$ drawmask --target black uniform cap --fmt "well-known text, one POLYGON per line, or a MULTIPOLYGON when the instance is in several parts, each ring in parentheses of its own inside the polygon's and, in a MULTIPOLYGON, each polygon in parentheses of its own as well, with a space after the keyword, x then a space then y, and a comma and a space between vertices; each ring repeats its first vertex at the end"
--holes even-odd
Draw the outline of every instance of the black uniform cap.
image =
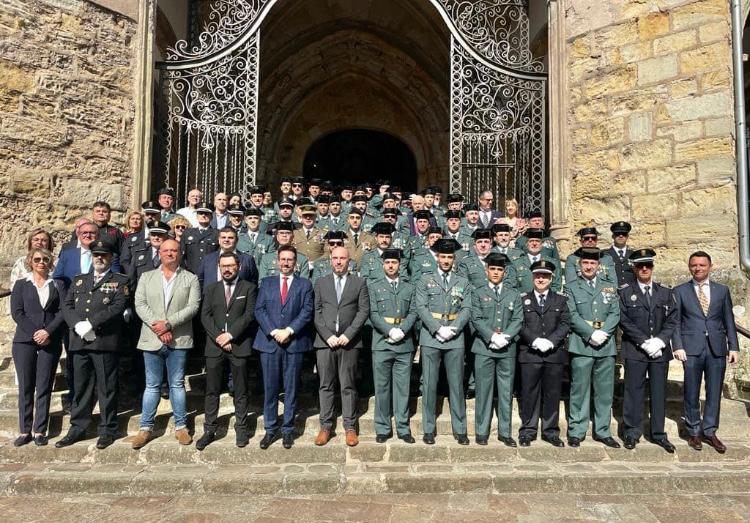
POLYGON ((214 210, 214 208, 212 204, 205 202, 201 202, 197 205, 196 210, 196 212, 210 213, 213 214, 214 210))
POLYGON ((385 249, 380 257, 384 260, 390 259, 394 259, 401 260, 402 255, 402 251, 399 249, 385 249))
POLYGON ((486 256, 484 260, 485 264, 489 267, 505 267, 510 264, 510 260, 505 254, 499 253, 491 253, 486 256))
POLYGON ((471 236, 474 240, 485 239, 492 239, 493 235, 492 230, 490 229, 478 228, 473 232, 471 236))
POLYGON ((530 269, 532 273, 538 273, 536 272, 554 274, 556 267, 554 263, 548 260, 540 260, 531 264, 530 269))
POLYGON ((580 259, 583 260, 594 260, 599 261, 601 257, 601 251, 598 249, 579 249, 580 259))
POLYGON ((164 234, 164 235, 168 234, 171 228, 168 224, 160 221, 158 221, 149 228, 149 234, 154 233, 164 234))
POLYGON ((631 263, 636 264, 640 264, 653 263, 656 253, 653 249, 646 248, 634 251, 628 258, 631 263))
POLYGON ((389 235, 393 233, 395 229, 394 225, 390 223, 386 222, 379 222, 372 227, 370 232, 375 235, 379 235, 380 234, 385 235, 389 235))
POLYGON ((530 239, 540 239, 540 240, 544 238, 544 230, 542 229, 528 229, 525 234, 526 237, 530 239))
POLYGON ((440 254, 453 254, 462 248, 460 244, 456 240, 452 239, 444 239, 444 238, 436 241, 433 246, 433 250, 440 254))
POLYGON ((510 225, 503 223, 499 223, 501 224, 494 224, 491 229, 492 233, 495 234, 499 232, 511 232, 511 228, 510 225))
POLYGON ((632 229, 632 225, 627 222, 623 221, 619 221, 612 224, 609 230, 613 233, 622 233, 629 234, 632 229))

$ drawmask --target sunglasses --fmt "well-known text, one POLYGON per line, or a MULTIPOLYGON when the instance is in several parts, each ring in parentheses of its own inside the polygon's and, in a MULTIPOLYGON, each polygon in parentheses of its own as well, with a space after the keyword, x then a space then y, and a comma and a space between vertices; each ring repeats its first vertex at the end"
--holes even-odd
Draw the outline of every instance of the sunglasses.
POLYGON ((302 187, 302 184, 298 183, 294 183, 293 182, 292 187, 302 187))
POLYGON ((595 236, 586 236, 582 237, 582 240, 587 241, 596 241, 597 239, 597 237, 595 236))
POLYGON ((35 257, 31 259, 33 263, 41 263, 46 264, 50 263, 51 259, 48 257, 35 257))
POLYGON ((175 225, 174 228, 179 230, 183 230, 187 228, 187 226, 183 225, 175 225))
POLYGON ((626 237, 630 235, 627 233, 621 232, 617 232, 619 233, 615 233, 615 236, 620 237, 626 237))

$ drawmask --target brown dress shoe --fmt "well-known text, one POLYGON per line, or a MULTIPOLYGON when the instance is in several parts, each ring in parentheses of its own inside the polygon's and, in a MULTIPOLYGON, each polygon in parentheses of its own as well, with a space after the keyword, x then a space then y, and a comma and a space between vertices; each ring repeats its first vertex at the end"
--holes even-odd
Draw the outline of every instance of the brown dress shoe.
POLYGON ((358 442, 358 437, 355 430, 353 429, 347 429, 346 432, 346 444, 351 447, 353 447, 357 445, 359 441, 358 442))
POLYGON ((711 436, 704 436, 702 441, 715 449, 718 453, 722 454, 726 452, 726 447, 717 436, 713 435, 711 436))
POLYGON ((697 436, 690 436, 688 439, 688 445, 692 448, 697 451, 701 451, 702 449, 701 437, 697 436))
POLYGON ((132 448, 137 450, 143 447, 153 438, 152 431, 140 430, 136 435, 129 438, 132 448))
POLYGON ((331 439, 331 435, 330 430, 326 429, 321 429, 318 434, 315 440, 315 445, 320 446, 326 445, 329 440, 331 439))
POLYGON ((175 437, 179 443, 179 444, 184 445, 190 445, 193 441, 187 429, 180 429, 175 431, 175 437))

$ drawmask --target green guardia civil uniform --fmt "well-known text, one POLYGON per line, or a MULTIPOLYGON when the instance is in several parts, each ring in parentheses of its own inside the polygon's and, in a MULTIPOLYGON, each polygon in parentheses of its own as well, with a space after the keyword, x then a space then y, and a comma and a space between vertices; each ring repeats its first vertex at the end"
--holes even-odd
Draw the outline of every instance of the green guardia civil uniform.
POLYGON ((523 324, 523 310, 520 294, 508 285, 503 283, 498 295, 488 280, 484 285, 472 290, 472 317, 471 322, 476 334, 471 350, 474 354, 475 402, 475 435, 486 437, 490 434, 493 409, 493 393, 497 386, 498 436, 511 437, 512 403, 516 362, 516 343, 523 324), (494 333, 507 334, 511 339, 509 345, 499 350, 489 348, 494 333))
POLYGON ((367 281, 370 298, 370 321, 372 325, 372 359, 375 399, 374 424, 376 434, 386 435, 391 433, 391 417, 395 417, 396 433, 402 436, 410 433, 409 420, 409 406, 411 371, 414 348, 414 340, 413 331, 417 317, 415 296, 416 290, 415 286, 399 278, 396 287, 385 276, 380 280, 367 281), (388 343, 389 333, 392 328, 400 328, 406 336, 397 343, 388 343))
MULTIPOLYGON (((542 254, 546 255, 554 260, 560 260, 560 255, 556 240, 550 236, 542 238, 542 254)), ((525 235, 520 235, 515 241, 515 248, 526 252, 526 247, 528 239, 525 235)))
MULTIPOLYGON (((270 250, 261 256, 260 263, 258 267, 259 279, 269 276, 279 275, 277 253, 278 246, 275 243, 270 250)), ((306 256, 300 252, 297 252, 297 259, 294 272, 294 275, 308 279, 310 276, 310 264, 306 256)))
MULTIPOLYGON (((492 247, 492 252, 497 253, 504 254, 512 261, 514 261, 522 256, 523 256, 527 253, 525 251, 516 247, 512 247, 510 246, 506 247, 502 247, 496 244, 492 247)), ((559 262, 555 264, 559 266, 559 262)))
POLYGON ((425 434, 434 434, 436 427, 436 413, 437 389, 441 358, 445 366, 449 390, 449 399, 452 427, 455 434, 467 434, 466 411, 463 382, 464 376, 464 327, 468 324, 471 314, 471 294, 468 280, 452 271, 447 285, 443 282, 442 273, 436 270, 432 273, 424 274, 419 281, 416 293, 416 306, 421 325, 419 340, 421 351, 423 392, 422 414, 423 430, 425 434), (456 336, 445 342, 440 342, 435 336, 440 326, 450 326, 455 328, 457 332, 456 336))
POLYGON ((410 275, 410 281, 415 282, 419 282, 424 275, 432 274, 437 272, 438 266, 436 255, 433 254, 431 250, 424 248, 422 250, 414 251, 408 267, 408 271, 410 275))
MULTIPOLYGON (((533 274, 530 269, 532 262, 528 254, 524 254, 512 261, 512 275, 507 274, 505 280, 521 293, 529 293, 534 289, 533 280, 533 274)), ((553 258, 541 255, 540 260, 548 261, 554 264, 556 268, 551 282, 550 289, 554 292, 558 292, 562 290, 562 281, 560 263, 553 258)))
POLYGON ((596 437, 603 438, 611 436, 610 427, 614 387, 615 356, 617 351, 615 333, 621 317, 616 283, 597 277, 592 287, 587 279, 580 277, 566 285, 571 324, 568 351, 570 355, 571 381, 568 437, 584 438, 588 429, 590 418, 591 393, 593 389, 593 433, 596 437), (603 330, 610 335, 604 344, 597 347, 591 344, 591 335, 596 330, 603 330))
POLYGON ((460 244, 463 251, 467 252, 471 250, 473 242, 471 236, 464 233, 460 230, 457 232, 453 233, 449 231, 444 226, 444 233, 443 237, 449 239, 454 239, 460 244))
MULTIPOLYGON (((382 251, 378 248, 365 252, 360 263, 359 272, 359 276, 365 279, 369 282, 378 280, 385 277, 383 266, 382 251)), ((402 280, 408 280, 408 259, 404 258, 401 262, 399 270, 399 276, 402 280)))
MULTIPOLYGON (((609 280, 616 284, 617 280, 616 270, 614 261, 610 255, 602 250, 599 267, 597 273, 597 279, 601 278, 609 280)), ((579 249, 575 252, 567 257, 565 261, 565 282, 571 282, 577 279, 581 275, 579 249)))

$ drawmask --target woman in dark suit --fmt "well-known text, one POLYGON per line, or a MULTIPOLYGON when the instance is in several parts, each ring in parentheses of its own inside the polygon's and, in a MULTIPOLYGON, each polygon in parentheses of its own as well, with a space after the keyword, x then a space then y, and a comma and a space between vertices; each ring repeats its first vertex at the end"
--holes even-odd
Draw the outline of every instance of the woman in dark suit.
POLYGON ((31 270, 29 275, 15 283, 11 296, 11 314, 17 326, 12 346, 12 353, 17 375, 19 391, 18 403, 20 436, 14 441, 14 446, 22 446, 34 440, 37 446, 47 445, 47 430, 51 395, 55 373, 61 353, 61 343, 65 324, 61 309, 63 294, 50 274, 53 264, 53 256, 49 250, 41 248, 31 248, 27 257, 27 265, 31 270))

